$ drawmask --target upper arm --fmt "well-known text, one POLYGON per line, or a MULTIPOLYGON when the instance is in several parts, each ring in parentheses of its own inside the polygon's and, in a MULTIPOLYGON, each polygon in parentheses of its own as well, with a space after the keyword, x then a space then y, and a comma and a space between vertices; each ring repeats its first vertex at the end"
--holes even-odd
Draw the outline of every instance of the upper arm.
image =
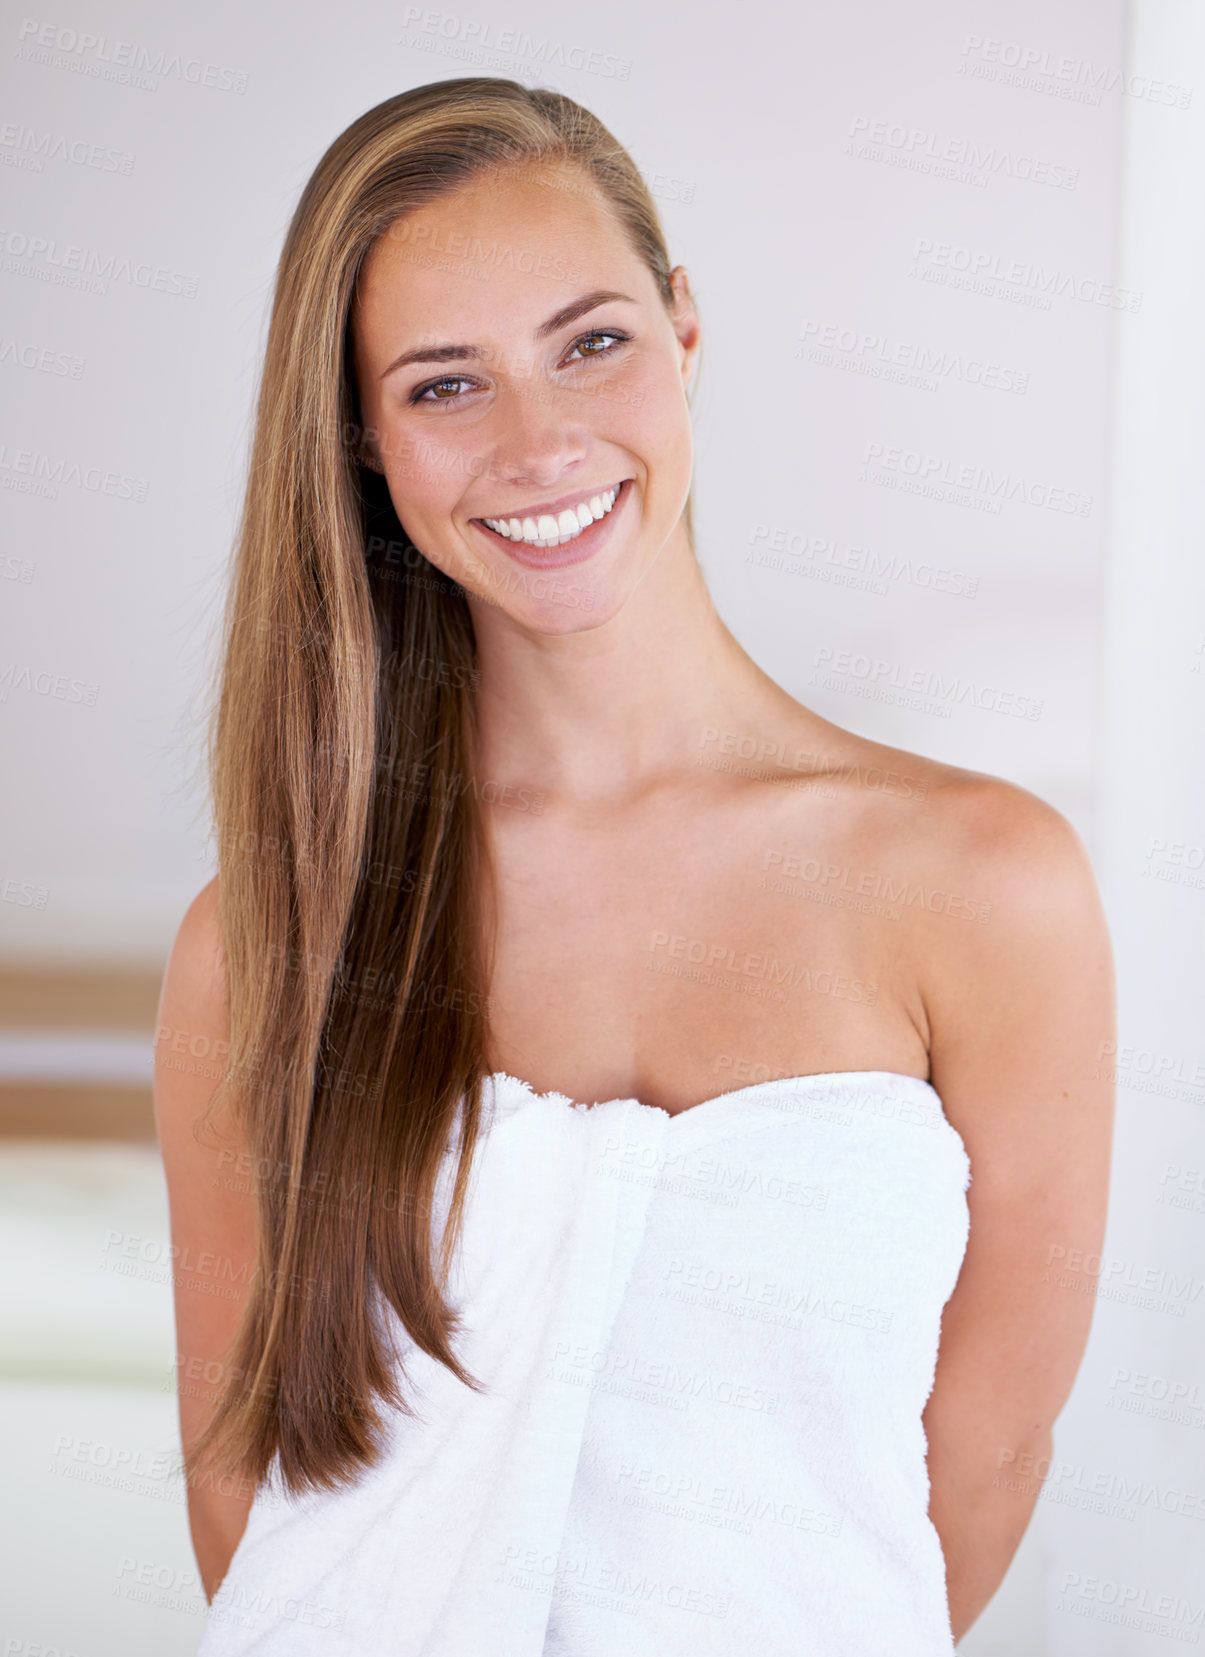
POLYGON ((944 1315, 937 1379, 926 1422, 931 1434, 968 1450, 974 1444, 1000 1468, 1019 1447, 1042 1442, 1070 1391, 1088 1335, 1094 1299, 1061 1283, 1058 1265, 1076 1250, 1096 1254, 1104 1236, 1114 1103, 1105 1054, 1113 1035, 1114 1003, 1112 958, 1104 915, 1088 856, 1075 831, 1055 810, 1024 791, 992 779, 976 779, 955 806, 951 835, 944 838, 948 890, 959 884, 984 919, 960 920, 953 911, 927 916, 921 987, 929 1026, 932 1079, 950 1121, 964 1140, 971 1162, 970 1233, 963 1269, 944 1315))
POLYGON ((252 1495, 242 1480, 201 1475, 189 1461, 190 1446, 210 1415, 225 1369, 227 1349, 237 1328, 255 1271, 256 1223, 253 1189, 245 1146, 230 1112, 222 1106, 210 1113, 228 1048, 229 1029, 215 878, 193 901, 181 922, 165 972, 158 1009, 154 1062, 154 1108, 169 1197, 181 1434, 190 1478, 188 1501, 195 1546, 207 1592, 215 1587, 243 1530, 252 1495))

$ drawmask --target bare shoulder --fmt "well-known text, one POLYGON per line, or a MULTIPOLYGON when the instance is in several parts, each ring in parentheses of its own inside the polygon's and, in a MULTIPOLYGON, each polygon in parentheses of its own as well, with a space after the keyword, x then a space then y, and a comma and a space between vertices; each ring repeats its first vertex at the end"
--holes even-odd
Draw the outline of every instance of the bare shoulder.
POLYGON ((923 809, 915 814, 912 842, 917 855, 980 887, 1003 906, 1002 921, 1056 906, 1065 914, 1096 905, 1096 884, 1088 852, 1077 830, 1054 806, 1023 787, 995 776, 927 761, 925 774, 928 782, 923 809))
POLYGON ((1078 925, 1100 933, 1101 908, 1090 857, 1078 832, 1059 810, 1029 790, 997 776, 948 764, 852 733, 796 704, 764 740, 758 731, 746 739, 757 773, 759 821, 773 820, 786 838, 822 849, 848 885, 882 903, 884 914, 917 922, 929 959, 959 939, 959 929, 932 921, 994 922, 978 939, 1000 945, 1011 935, 1019 942, 1055 925, 1078 925))
POLYGON ((218 904, 218 881, 216 876, 193 898, 178 927, 162 981, 157 1018, 154 1059, 154 1089, 156 1118, 161 1144, 171 1172, 171 1154, 181 1134, 190 1130, 208 1109, 217 1088, 228 1051, 229 1030, 227 992, 218 904))
POLYGON ((851 884, 875 900, 868 912, 892 923, 886 930, 900 942, 901 992, 932 1047, 959 1025, 999 1019, 1002 1006, 1035 1006, 1034 994, 1063 1007, 1082 985, 1103 1019, 1109 998, 1112 965, 1104 913, 1089 853, 1078 831, 1059 810, 1029 790, 995 775, 950 765, 826 725, 823 744, 828 751, 815 776, 833 798, 834 840, 851 884))
POLYGON ((1090 1079, 1094 1058, 1113 1029, 1113 962, 1106 917, 1090 855, 1078 831, 1059 810, 1027 789, 995 776, 909 757, 927 783, 922 799, 894 817, 894 842, 900 857, 910 961, 925 1019, 934 1074, 975 1073, 980 1090, 986 1070, 1017 1076, 1028 1060, 1045 1063, 1047 1076, 1067 1069, 1069 1078, 1090 1079))
POLYGON ((219 912, 219 883, 216 875, 200 890, 183 915, 170 953, 164 984, 174 990, 189 988, 213 994, 223 992, 222 973, 223 958, 219 912))

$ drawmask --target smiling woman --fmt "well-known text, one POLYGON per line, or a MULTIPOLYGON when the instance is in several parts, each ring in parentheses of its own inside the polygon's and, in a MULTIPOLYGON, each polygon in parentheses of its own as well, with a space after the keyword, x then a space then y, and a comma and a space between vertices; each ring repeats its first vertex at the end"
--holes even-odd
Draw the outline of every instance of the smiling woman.
POLYGON ((602 192, 563 189, 563 167, 514 163, 499 177, 486 177, 405 217, 405 235, 383 233, 363 261, 353 311, 356 377, 366 427, 365 460, 386 477, 393 502, 405 501, 405 532, 422 553, 473 596, 484 598, 504 585, 516 566, 543 572, 588 564, 590 604, 568 608, 560 582, 528 585, 526 620, 559 629, 605 623, 672 537, 691 555, 685 509, 693 461, 683 393, 694 368, 700 334, 684 270, 650 269, 602 192), (494 257, 482 282, 474 266, 431 268, 414 260, 414 247, 454 243, 470 251, 541 247, 557 277, 531 277, 527 261, 494 257), (615 279, 556 304, 558 287, 578 287, 578 271, 615 279), (429 468, 430 486, 419 487, 408 462, 418 448, 429 468), (569 489, 540 489, 533 478, 566 480, 569 489), (424 338, 417 327, 423 318, 440 322, 424 338))
POLYGON ((1052 1248, 1100 1245, 1109 1160, 1111 1096, 1092 1055, 1112 1036, 1109 945, 1086 853, 1063 817, 1022 789, 854 736, 793 700, 752 661, 716 613, 694 550, 690 401, 702 334, 686 270, 671 263, 651 198, 631 158, 591 114, 560 94, 470 77, 420 87, 372 108, 333 142, 301 195, 279 264, 211 750, 220 871, 184 917, 164 982, 159 1021, 228 1056, 220 1084, 159 1059, 155 1096, 177 1247, 220 1260, 228 1298, 175 1287, 190 1525, 211 1609, 201 1653, 587 1657, 793 1651, 823 1657, 939 1657, 970 1624, 998 1586, 1033 1509, 1038 1483, 1000 1475, 1044 1457, 1086 1340, 1091 1303, 1050 1283, 1052 1248))

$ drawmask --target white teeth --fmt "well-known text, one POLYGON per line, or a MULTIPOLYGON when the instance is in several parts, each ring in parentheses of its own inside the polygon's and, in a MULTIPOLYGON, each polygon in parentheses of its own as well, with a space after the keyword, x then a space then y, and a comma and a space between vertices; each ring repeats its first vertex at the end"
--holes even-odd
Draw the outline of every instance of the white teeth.
POLYGON ((592 523, 610 512, 618 495, 620 486, 614 488, 580 503, 576 509, 564 509, 558 515, 542 514, 536 519, 531 517, 494 519, 486 518, 481 521, 503 537, 539 547, 556 546, 574 538, 592 523))

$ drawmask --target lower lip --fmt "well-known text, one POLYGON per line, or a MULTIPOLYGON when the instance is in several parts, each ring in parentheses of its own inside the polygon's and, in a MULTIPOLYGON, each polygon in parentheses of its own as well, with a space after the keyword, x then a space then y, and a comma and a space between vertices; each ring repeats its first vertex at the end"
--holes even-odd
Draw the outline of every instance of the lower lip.
POLYGON ((545 570, 574 565, 591 557, 605 545, 614 523, 630 492, 631 479, 625 479, 621 485, 610 511, 571 540, 555 547, 538 548, 521 541, 509 539, 499 534, 479 519, 469 520, 495 545, 499 546, 514 560, 527 568, 545 570))

